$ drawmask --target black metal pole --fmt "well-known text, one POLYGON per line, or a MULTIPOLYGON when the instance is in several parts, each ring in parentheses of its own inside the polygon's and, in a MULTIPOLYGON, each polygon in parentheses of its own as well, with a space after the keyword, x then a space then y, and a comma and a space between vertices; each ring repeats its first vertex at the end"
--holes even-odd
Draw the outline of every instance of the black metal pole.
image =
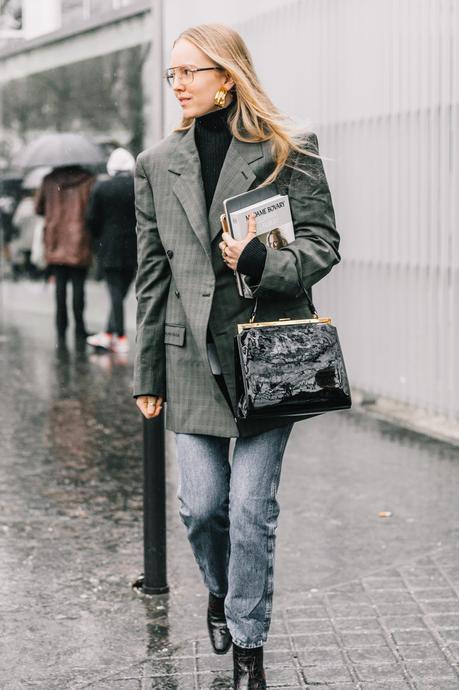
POLYGON ((168 592, 166 558, 166 507, 165 484, 165 448, 164 413, 162 412, 157 418, 148 420, 144 418, 143 423, 144 453, 144 576, 141 589, 146 594, 159 594, 168 592))

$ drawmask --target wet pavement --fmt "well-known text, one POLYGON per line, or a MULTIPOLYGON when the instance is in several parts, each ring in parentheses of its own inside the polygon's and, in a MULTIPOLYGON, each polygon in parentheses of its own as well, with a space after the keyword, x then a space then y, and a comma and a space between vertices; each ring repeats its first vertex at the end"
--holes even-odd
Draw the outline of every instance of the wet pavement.
MULTIPOLYGON (((231 687, 231 658, 212 655, 205 628, 206 594, 177 514, 175 469, 172 438, 168 438, 168 560, 169 594, 152 598, 139 597, 130 586, 142 569, 142 424, 130 394, 131 356, 125 359, 76 349, 70 337, 68 350, 58 351, 54 345, 51 292, 24 284, 2 287, 0 451, 0 689, 83 690, 221 690, 231 687)), ((296 425, 285 456, 280 493, 281 512, 278 533, 273 621, 265 655, 269 688, 331 688, 335 690, 459 690, 459 450, 356 412, 325 415, 296 425)), ((91 284, 88 322, 92 330, 102 327, 106 300, 102 286, 91 284)), ((134 323, 130 297, 128 324, 134 323)))

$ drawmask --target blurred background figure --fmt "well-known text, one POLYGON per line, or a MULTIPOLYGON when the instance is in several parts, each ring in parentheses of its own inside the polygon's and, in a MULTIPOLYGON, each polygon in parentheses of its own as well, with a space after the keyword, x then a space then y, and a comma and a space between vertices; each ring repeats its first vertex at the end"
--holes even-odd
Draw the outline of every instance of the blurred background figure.
POLYGON ((136 269, 136 245, 134 193, 134 183, 133 176, 135 161, 131 153, 123 148, 117 148, 111 153, 107 165, 109 178, 99 181, 92 189, 88 205, 86 219, 88 228, 94 239, 95 247, 100 268, 107 284, 111 304, 106 331, 89 336, 86 341, 94 347, 101 348, 122 354, 128 352, 129 347, 124 324, 124 301, 134 277, 136 269))
POLYGON ((13 279, 21 277, 34 279, 39 277, 46 266, 44 259, 43 244, 43 218, 36 214, 34 196, 45 175, 52 171, 47 167, 36 168, 26 175, 22 183, 21 198, 12 218, 13 238, 10 244, 10 256, 13 279))
POLYGON ((19 201, 22 180, 20 174, 2 172, 0 179, 0 241, 2 264, 2 274, 6 276, 12 274, 11 261, 11 243, 14 238, 14 234, 13 217, 19 201))
POLYGON ((85 217, 90 191, 95 179, 93 175, 81 166, 74 165, 55 169, 44 178, 36 200, 36 212, 44 217, 44 235, 45 259, 48 266, 52 267, 56 284, 56 325, 59 344, 64 344, 68 322, 66 295, 67 282, 71 280, 73 291, 73 310, 76 340, 84 342, 88 334, 85 327, 83 314, 85 302, 85 281, 88 268, 91 262, 91 239, 86 227, 85 217))

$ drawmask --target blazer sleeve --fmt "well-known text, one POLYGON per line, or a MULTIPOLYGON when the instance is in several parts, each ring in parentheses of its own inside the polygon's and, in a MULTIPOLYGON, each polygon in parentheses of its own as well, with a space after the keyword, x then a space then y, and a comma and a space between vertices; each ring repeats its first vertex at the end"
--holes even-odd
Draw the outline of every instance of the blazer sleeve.
MULTIPOLYGON (((258 284, 251 283, 254 295, 261 296, 271 293, 282 293, 287 296, 296 297, 303 293, 299 277, 301 275, 304 287, 308 289, 326 275, 336 263, 340 262, 339 247, 339 235, 336 229, 334 211, 328 184, 321 159, 298 153, 293 163, 293 169, 287 191, 289 198, 295 232, 295 241, 280 250, 267 248, 265 266, 258 284)), ((315 134, 310 134, 304 146, 318 155, 318 142, 315 134)))
POLYGON ((145 172, 142 153, 137 160, 135 178, 135 189, 136 225, 138 252, 138 268, 135 286, 137 302, 136 333, 136 344, 133 393, 134 397, 141 395, 153 395, 165 397, 166 387, 164 329, 166 307, 171 276, 169 265, 158 231, 154 203, 153 190, 145 172))

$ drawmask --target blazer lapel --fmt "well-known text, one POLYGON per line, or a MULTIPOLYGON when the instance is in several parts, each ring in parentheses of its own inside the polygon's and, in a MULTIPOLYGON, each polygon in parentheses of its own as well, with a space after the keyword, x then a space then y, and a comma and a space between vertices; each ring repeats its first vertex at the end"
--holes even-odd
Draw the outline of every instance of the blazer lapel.
POLYGON ((172 189, 182 206, 193 229, 210 261, 211 259, 211 243, 218 235, 221 229, 220 216, 224 211, 223 200, 247 191, 257 179, 257 171, 263 167, 265 173, 266 164, 266 148, 262 143, 246 143, 234 138, 232 139, 221 170, 208 216, 207 214, 204 190, 202 181, 200 161, 194 138, 194 123, 178 144, 169 164, 169 171, 178 176, 172 189))
POLYGON ((205 252, 209 259, 211 253, 210 246, 208 221, 204 191, 201 174, 201 168, 199 156, 195 143, 194 134, 194 125, 184 134, 183 138, 179 143, 169 164, 169 170, 178 176, 173 189, 186 214, 192 228, 202 245, 205 252))
POLYGON ((262 143, 245 143, 233 138, 228 149, 220 174, 208 217, 211 243, 217 237, 221 229, 220 216, 224 211, 223 200, 242 193, 248 190, 257 178, 256 173, 259 163, 263 163, 264 155, 262 143))

